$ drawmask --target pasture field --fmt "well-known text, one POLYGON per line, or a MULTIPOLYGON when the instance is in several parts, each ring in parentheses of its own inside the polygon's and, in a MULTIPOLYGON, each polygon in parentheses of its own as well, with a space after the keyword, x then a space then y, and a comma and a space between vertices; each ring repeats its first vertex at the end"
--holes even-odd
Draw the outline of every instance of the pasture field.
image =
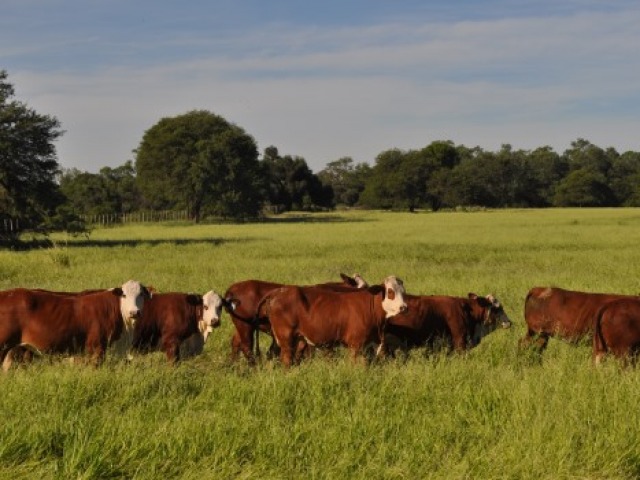
MULTIPOLYGON (((320 355, 286 372, 276 362, 265 361, 255 369, 228 361, 232 326, 226 313, 221 327, 213 332, 202 355, 172 368, 160 353, 135 357, 130 364, 112 354, 99 370, 57 358, 42 360, 0 376, 0 478, 278 479, 557 478, 638 478, 640 474, 640 371, 608 360, 601 368, 592 367, 590 342, 574 346, 552 339, 542 359, 530 351, 519 352, 517 344, 525 332, 523 312, 525 294, 534 285, 550 285, 579 290, 635 294, 640 292, 640 209, 551 209, 430 213, 344 212, 287 215, 262 223, 234 225, 145 224, 94 230, 89 240, 57 237, 58 247, 20 252, 0 251, 0 290, 19 286, 66 290, 114 287, 133 277, 162 291, 223 292, 233 282, 253 278, 305 285, 338 279, 338 273, 360 273, 372 284, 393 273, 402 278, 409 293, 462 295, 493 293, 501 300, 514 325, 510 330, 497 330, 466 355, 427 354, 419 349, 407 357, 382 361, 369 366, 355 365, 341 352, 332 357, 320 355)), ((263 351, 270 340, 261 336, 263 351)))

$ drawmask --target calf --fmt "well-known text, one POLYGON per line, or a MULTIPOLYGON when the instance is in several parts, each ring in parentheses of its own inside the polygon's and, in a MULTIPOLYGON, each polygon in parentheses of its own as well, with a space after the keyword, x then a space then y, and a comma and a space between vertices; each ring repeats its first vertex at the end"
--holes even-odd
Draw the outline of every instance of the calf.
POLYGON ((640 298, 626 298, 610 302, 600 308, 595 321, 593 341, 593 359, 595 364, 599 364, 606 353, 611 353, 627 362, 629 360, 635 361, 640 348, 640 298))
POLYGON ((0 358, 5 369, 9 367, 14 352, 33 350, 46 353, 75 353, 85 351, 95 365, 102 363, 107 346, 120 339, 123 331, 132 331, 143 310, 144 303, 150 296, 148 290, 138 282, 130 280, 120 287, 86 294, 68 295, 25 289, 21 288, 0 292, 0 358))
MULTIPOLYGON (((271 292, 276 289, 284 286, 284 284, 257 280, 246 280, 231 285, 227 290, 224 296, 226 309, 230 315, 235 328, 231 343, 232 347, 231 359, 236 361, 241 351, 249 363, 254 366, 256 359, 253 352, 254 346, 254 334, 256 339, 256 355, 260 354, 257 343, 258 335, 260 331, 271 335, 271 328, 267 319, 258 316, 258 307, 261 301, 271 292)), ((368 285, 358 273, 351 277, 341 273, 342 282, 333 282, 322 284, 327 288, 363 288, 368 285)), ((273 340, 269 353, 277 352, 277 345, 273 340)))
POLYGON ((335 291, 317 286, 300 287, 296 286, 287 286, 274 290, 263 301, 259 309, 259 315, 268 317, 274 337, 281 350, 280 357, 284 366, 289 368, 294 358, 294 349, 301 338, 310 346, 331 346, 337 344, 347 345, 354 359, 361 353, 366 345, 372 342, 382 344, 385 325, 388 318, 406 309, 404 298, 404 287, 400 279, 390 276, 385 279, 383 285, 366 288, 335 291))
MULTIPOLYGON (((220 324, 221 311, 225 302, 215 291, 210 291, 201 296, 193 294, 179 293, 169 293, 155 294, 147 303, 140 319, 136 324, 134 332, 133 345, 134 350, 145 352, 158 349, 162 349, 166 355, 168 361, 174 363, 180 361, 180 347, 187 339, 201 347, 207 339, 213 328, 217 328, 220 324)), ((201 352, 190 352, 193 354, 201 352)))
POLYGON ((423 296, 405 295, 405 300, 407 304, 407 311, 399 314, 389 319, 386 331, 389 335, 398 339, 408 347, 416 347, 428 345, 432 346, 439 340, 444 340, 450 349, 454 349, 459 352, 469 349, 479 344, 482 338, 500 326, 504 328, 509 328, 511 323, 500 302, 492 295, 481 297, 473 293, 469 293, 468 298, 448 296, 423 296))
POLYGON ((550 287, 535 287, 529 291, 525 301, 525 320, 527 324, 527 333, 520 341, 520 347, 531 345, 537 335, 536 344, 541 353, 546 347, 550 337, 555 336, 576 343, 582 339, 592 335, 595 319, 598 312, 604 305, 614 300, 639 297, 625 295, 598 293, 589 293, 550 287))

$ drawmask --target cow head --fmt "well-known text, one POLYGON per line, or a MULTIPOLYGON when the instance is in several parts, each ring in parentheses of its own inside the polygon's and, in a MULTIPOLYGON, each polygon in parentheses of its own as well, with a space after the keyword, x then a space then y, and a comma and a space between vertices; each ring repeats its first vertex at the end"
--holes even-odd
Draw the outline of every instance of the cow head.
POLYGON ((468 298, 477 303, 481 308, 483 312, 481 321, 476 324, 472 340, 474 345, 478 344, 482 338, 490 333, 500 326, 503 328, 507 328, 511 327, 511 321, 505 312, 500 302, 491 294, 484 297, 480 297, 473 293, 469 293, 468 298))
POLYGON ((135 321, 140 317, 145 300, 151 298, 151 294, 148 289, 138 282, 133 280, 129 280, 120 287, 111 289, 114 294, 120 297, 120 309, 126 331, 132 331, 135 325, 135 321))
POLYGON ((222 308, 225 304, 225 300, 221 297, 215 291, 211 290, 202 296, 203 312, 202 318, 199 322, 199 329, 205 341, 214 328, 216 328, 220 326, 222 308))
POLYGON ((346 285, 354 287, 360 289, 367 288, 369 285, 360 274, 356 273, 351 278, 343 273, 339 273, 341 278, 346 285))
POLYGON ((382 307, 386 314, 386 318, 392 317, 407 310, 407 306, 404 299, 405 289, 402 281, 400 278, 393 276, 388 276, 383 283, 384 291, 383 296, 382 307))

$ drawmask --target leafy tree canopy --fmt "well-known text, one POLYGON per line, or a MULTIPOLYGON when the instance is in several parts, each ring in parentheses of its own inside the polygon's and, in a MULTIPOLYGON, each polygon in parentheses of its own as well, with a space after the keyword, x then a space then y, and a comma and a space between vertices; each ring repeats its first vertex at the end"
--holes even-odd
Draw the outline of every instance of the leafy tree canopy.
POLYGON ((146 132, 136 152, 136 168, 138 185, 149 207, 155 209, 188 209, 192 219, 197 222, 205 213, 237 218, 252 217, 258 215, 260 209, 261 173, 255 141, 243 129, 208 111, 196 110, 175 117, 163 118, 146 132))
POLYGON ((16 242, 21 231, 28 230, 46 233, 55 227, 62 225, 62 221, 55 222, 51 220, 56 214, 56 209, 62 205, 65 199, 61 193, 55 180, 59 170, 54 143, 63 133, 56 117, 39 114, 22 102, 13 99, 15 92, 12 84, 7 81, 8 76, 6 71, 0 69, 0 220, 3 226, 5 220, 19 226, 8 233, 4 228, 0 228, 0 242, 16 242))

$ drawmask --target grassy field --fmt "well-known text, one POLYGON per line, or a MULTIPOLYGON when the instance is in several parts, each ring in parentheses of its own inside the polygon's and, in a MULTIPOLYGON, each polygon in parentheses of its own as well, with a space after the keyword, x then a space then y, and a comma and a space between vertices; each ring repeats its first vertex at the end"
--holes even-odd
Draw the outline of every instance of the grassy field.
POLYGON ((129 364, 111 355, 99 370, 51 358, 0 376, 0 478, 136 478, 403 479, 426 478, 638 478, 640 474, 640 373, 611 361, 597 369, 590 364, 591 344, 572 346, 553 339, 541 362, 530 352, 518 352, 517 341, 524 334, 523 301, 529 287, 551 285, 580 290, 637 294, 640 288, 640 209, 557 209, 430 213, 343 212, 288 216, 259 224, 225 225, 145 224, 95 230, 88 241, 57 238, 58 247, 20 252, 0 251, 0 290, 18 286, 68 290, 117 286, 132 277, 161 291, 224 291, 232 282, 252 278, 307 285, 337 279, 340 272, 361 274, 372 284, 393 273, 401 277, 410 294, 496 294, 515 326, 493 333, 467 355, 429 355, 415 350, 407 360, 390 360, 367 367, 352 364, 345 356, 318 357, 285 373, 277 363, 266 362, 255 369, 228 361, 232 329, 227 315, 209 340, 203 355, 171 368, 160 353, 137 357, 129 364))

